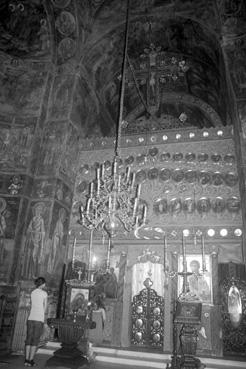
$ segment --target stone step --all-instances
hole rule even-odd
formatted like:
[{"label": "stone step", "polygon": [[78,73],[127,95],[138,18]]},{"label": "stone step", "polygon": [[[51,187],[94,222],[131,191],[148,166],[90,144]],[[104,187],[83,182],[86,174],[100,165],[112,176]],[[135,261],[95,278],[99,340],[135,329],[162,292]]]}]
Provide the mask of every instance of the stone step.
[{"label": "stone step", "polygon": [[[163,353],[153,353],[138,351],[125,350],[121,349],[117,349],[102,347],[93,347],[93,350],[96,355],[95,358],[96,361],[107,364],[124,365],[131,367],[156,368],[160,368],[164,369],[166,366],[166,364],[171,362],[171,355]],[[206,369],[246,369],[246,361],[235,361],[219,358],[211,358],[199,357],[202,363],[206,365]]]},{"label": "stone step", "polygon": [[[100,346],[93,346],[92,350],[94,354],[95,362],[100,363],[100,368],[102,366],[106,368],[113,368],[117,366],[125,366],[132,369],[135,368],[165,369],[167,364],[171,362],[171,354],[167,354],[158,352],[147,352],[117,348],[113,348]],[[226,359],[218,358],[199,357],[202,363],[206,365],[206,369],[246,369],[246,361],[235,361]],[[39,348],[38,352],[45,354],[51,354],[62,346],[59,342],[48,342],[44,348]]]}]

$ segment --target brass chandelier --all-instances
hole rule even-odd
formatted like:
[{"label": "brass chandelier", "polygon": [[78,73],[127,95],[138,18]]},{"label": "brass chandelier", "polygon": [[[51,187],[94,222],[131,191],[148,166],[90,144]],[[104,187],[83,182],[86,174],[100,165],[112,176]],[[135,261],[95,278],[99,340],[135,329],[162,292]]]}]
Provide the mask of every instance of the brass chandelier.
[{"label": "brass chandelier", "polygon": [[122,161],[119,154],[120,150],[121,134],[123,122],[123,113],[125,89],[126,77],[127,49],[128,45],[129,21],[129,0],[127,2],[123,59],[121,73],[120,98],[114,152],[112,163],[111,173],[106,172],[104,163],[99,166],[96,170],[96,178],[89,183],[89,193],[87,197],[85,206],[80,206],[80,223],[85,227],[91,231],[98,230],[103,232],[106,231],[110,238],[115,237],[120,230],[124,230],[128,232],[135,230],[145,225],[147,213],[146,205],[139,211],[139,202],[141,191],[141,184],[136,185],[135,180],[135,174],[128,165],[125,172],[121,172],[120,164]]}]

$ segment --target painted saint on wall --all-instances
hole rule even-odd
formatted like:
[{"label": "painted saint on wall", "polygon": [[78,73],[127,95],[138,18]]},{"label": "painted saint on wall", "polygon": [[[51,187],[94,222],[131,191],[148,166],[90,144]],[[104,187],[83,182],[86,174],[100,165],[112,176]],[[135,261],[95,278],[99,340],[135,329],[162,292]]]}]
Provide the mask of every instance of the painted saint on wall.
[{"label": "painted saint on wall", "polygon": [[24,262],[22,268],[22,277],[29,279],[38,276],[40,272],[41,265],[44,260],[45,231],[44,220],[43,216],[45,209],[45,204],[42,202],[38,202],[32,206],[33,216],[28,226],[26,233],[26,239],[24,251]]},{"label": "painted saint on wall", "polygon": [[1,198],[0,199],[0,264],[4,263],[3,262],[4,256],[4,243],[5,233],[7,225],[6,224],[5,216],[6,204],[7,206],[5,199]]},{"label": "painted saint on wall", "polygon": [[57,254],[60,254],[63,247],[64,226],[64,224],[66,217],[66,212],[64,208],[60,208],[59,210],[58,219],[56,223],[52,239],[50,252],[48,261],[47,272],[51,274],[56,268],[58,263],[60,259]]}]

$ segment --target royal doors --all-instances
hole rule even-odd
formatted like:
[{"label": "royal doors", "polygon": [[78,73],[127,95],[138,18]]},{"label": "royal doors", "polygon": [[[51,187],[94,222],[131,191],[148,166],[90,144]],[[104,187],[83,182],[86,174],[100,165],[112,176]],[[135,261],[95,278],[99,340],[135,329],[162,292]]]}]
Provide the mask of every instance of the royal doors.
[{"label": "royal doors", "polygon": [[135,346],[147,348],[163,348],[164,322],[164,298],[158,295],[154,289],[149,287],[142,290],[138,294],[133,297],[132,308],[132,319],[131,340],[131,344]]}]

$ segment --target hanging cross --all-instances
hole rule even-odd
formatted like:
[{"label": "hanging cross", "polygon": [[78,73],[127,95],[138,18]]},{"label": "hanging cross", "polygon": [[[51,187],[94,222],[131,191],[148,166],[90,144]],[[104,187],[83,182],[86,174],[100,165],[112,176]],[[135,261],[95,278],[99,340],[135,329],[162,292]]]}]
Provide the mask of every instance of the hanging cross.
[{"label": "hanging cross", "polygon": [[[149,47],[144,49],[144,53],[140,55],[140,62],[138,68],[134,68],[134,73],[141,92],[148,108],[150,112],[153,111],[157,111],[159,107],[161,98],[161,90],[164,89],[172,90],[181,89],[186,90],[186,86],[185,73],[189,68],[184,59],[179,59],[172,54],[161,51],[161,47],[156,47],[152,42]],[[129,87],[134,85],[134,81],[131,70],[128,70],[127,82]]]}]

